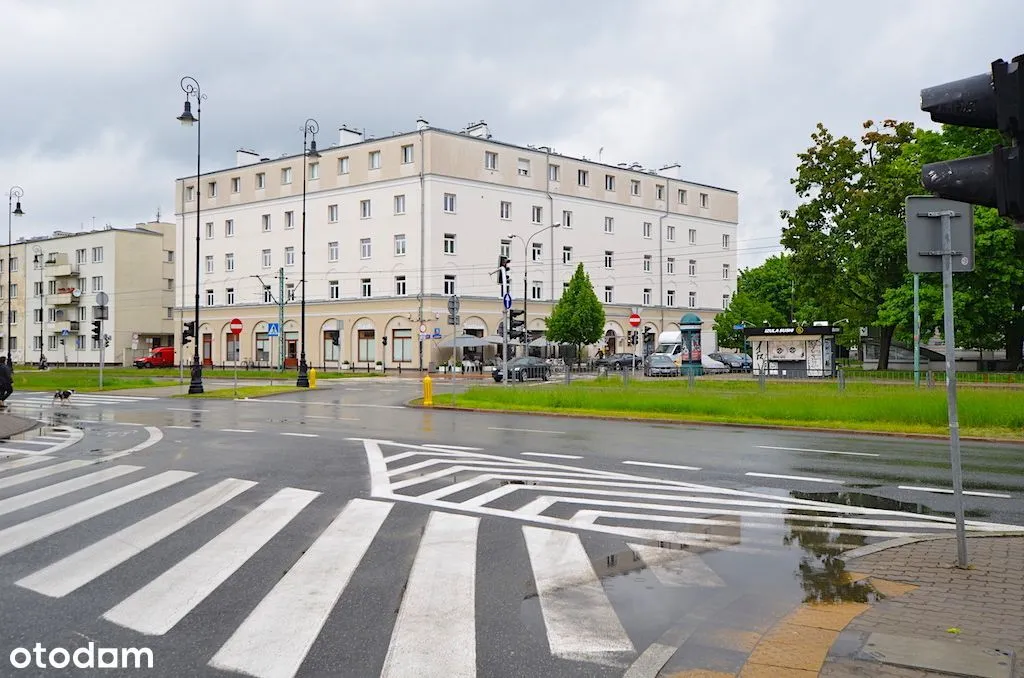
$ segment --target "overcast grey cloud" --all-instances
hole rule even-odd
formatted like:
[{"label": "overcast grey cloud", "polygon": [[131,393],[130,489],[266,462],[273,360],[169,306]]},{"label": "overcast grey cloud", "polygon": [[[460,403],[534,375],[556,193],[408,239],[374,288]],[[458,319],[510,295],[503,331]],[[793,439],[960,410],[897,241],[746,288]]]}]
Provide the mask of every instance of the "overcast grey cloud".
[{"label": "overcast grey cloud", "polygon": [[236,148],[248,146],[267,156],[300,152],[302,121],[312,116],[322,124],[322,146],[336,142],[336,127],[346,122],[379,136],[413,128],[417,116],[450,130],[486,118],[496,138],[513,143],[548,145],[563,153],[654,167],[679,161],[687,179],[740,191],[740,264],[751,266],[778,249],[779,210],[795,203],[788,180],[816,122],[822,121],[837,133],[857,135],[864,119],[895,118],[930,124],[917,108],[920,88],[987,70],[990,61],[1024,52],[1017,1],[971,0],[824,2],[817,0],[620,0],[340,0],[317,2],[206,0],[6,0],[0,38],[4,78],[0,130],[0,190],[22,185],[27,216],[15,224],[15,237],[110,223],[119,226],[173,214],[173,179],[195,172],[195,135],[174,121],[182,107],[181,75],[196,76],[208,98],[203,107],[203,171],[232,165]]}]

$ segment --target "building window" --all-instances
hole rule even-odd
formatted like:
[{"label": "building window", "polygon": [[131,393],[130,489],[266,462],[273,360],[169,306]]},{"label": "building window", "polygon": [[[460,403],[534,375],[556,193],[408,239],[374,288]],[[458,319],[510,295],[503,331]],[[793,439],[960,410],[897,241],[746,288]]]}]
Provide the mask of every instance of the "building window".
[{"label": "building window", "polygon": [[[174,291],[174,278],[170,278],[166,280],[166,290],[170,291]],[[80,308],[80,310],[84,310],[84,308]],[[232,269],[233,267],[233,261],[232,263]],[[227,256],[232,256],[231,254]]]},{"label": "building window", "polygon": [[41,350],[42,346],[41,337],[37,335],[33,335],[33,350],[37,351]]},{"label": "building window", "polygon": [[605,191],[615,191],[615,179],[614,175],[605,175]]},{"label": "building window", "polygon": [[572,211],[567,210],[563,210],[562,221],[561,227],[567,229],[571,229],[573,225],[573,215]]},{"label": "building window", "polygon": [[292,184],[292,168],[288,167],[281,170],[281,184],[283,185]]},{"label": "building window", "polygon": [[358,330],[357,338],[358,350],[357,358],[359,362],[375,362],[375,353],[376,343],[374,330]]},{"label": "building window", "polygon": [[42,296],[43,284],[42,282],[33,282],[33,296]]},{"label": "building window", "polygon": [[511,202],[505,201],[501,201],[500,204],[499,214],[501,219],[507,220],[511,218]]},{"label": "building window", "polygon": [[643,255],[643,272],[651,272],[652,268],[652,255]]},{"label": "building window", "polygon": [[542,255],[543,247],[541,243],[532,243],[532,261],[539,261],[542,259]]},{"label": "building window", "polygon": [[643,288],[643,299],[642,304],[648,307],[651,303],[651,288]]},{"label": "building window", "polygon": [[261,227],[263,232],[271,232],[271,214],[262,214],[261,217]]},{"label": "building window", "polygon": [[604,233],[610,234],[614,232],[614,217],[604,217]]},{"label": "building window", "polygon": [[670,274],[675,274],[675,257],[668,257],[666,260],[666,272]]},{"label": "building window", "polygon": [[722,269],[722,278],[725,279],[729,279],[730,268],[728,264],[723,264]]},{"label": "building window", "polygon": [[604,267],[607,269],[613,268],[613,251],[604,251]]},{"label": "building window", "polygon": [[270,268],[272,264],[271,253],[271,249],[263,249],[261,255],[262,268]]},{"label": "building window", "polygon": [[285,265],[290,267],[295,265],[295,249],[293,246],[285,247]]},{"label": "building window", "polygon": [[261,172],[255,175],[255,187],[257,190],[264,189],[266,184],[266,177],[265,173]]},{"label": "building window", "polygon": [[665,199],[665,185],[656,185],[656,200],[661,201]]},{"label": "building window", "polygon": [[669,307],[675,307],[675,290],[667,290],[666,295],[666,305]]},{"label": "building window", "polygon": [[676,227],[673,225],[666,225],[666,239],[670,242],[674,242],[676,238]]},{"label": "building window", "polygon": [[195,187],[190,185],[185,187],[185,201],[190,202],[195,199]]},{"label": "building window", "polygon": [[315,180],[319,179],[319,163],[315,162],[308,165],[308,178],[311,180]]},{"label": "building window", "polygon": [[332,204],[328,205],[327,212],[328,223],[336,223],[338,220],[338,204]]},{"label": "building window", "polygon": [[33,321],[37,324],[42,323],[43,313],[43,309],[33,309]]},{"label": "building window", "polygon": [[328,244],[328,262],[337,262],[339,258],[339,245],[338,241],[330,241]]},{"label": "building window", "polygon": [[396,234],[394,237],[394,252],[395,256],[404,256],[407,251],[407,243],[405,234]]},{"label": "building window", "polygon": [[328,294],[330,300],[336,300],[340,299],[340,284],[338,280],[333,280],[328,283],[329,291],[329,296]]},{"label": "building window", "polygon": [[231,193],[236,194],[240,192],[240,187],[241,181],[240,177],[233,177],[231,180]]},{"label": "building window", "polygon": [[700,202],[700,207],[705,209],[709,207],[709,194],[705,193],[701,193],[699,198]]},{"label": "building window", "polygon": [[207,274],[214,273],[214,259],[213,255],[206,255],[205,258],[205,270]]},{"label": "building window", "polygon": [[696,308],[697,304],[697,295],[696,291],[690,291],[688,295],[688,308]]},{"label": "building window", "polygon": [[235,305],[235,289],[230,287],[226,289],[226,305]]},{"label": "building window", "polygon": [[401,148],[401,160],[402,164],[408,164],[414,162],[414,148],[412,144],[408,145],[403,145]]},{"label": "building window", "polygon": [[587,170],[579,169],[577,178],[579,186],[584,187],[589,186],[589,173]]},{"label": "building window", "polygon": [[381,155],[380,151],[371,151],[368,155],[368,166],[370,170],[380,169],[381,165]]},{"label": "building window", "polygon": [[639,180],[631,180],[631,196],[637,197],[641,195],[641,184]]},{"label": "building window", "polygon": [[284,229],[293,229],[295,224],[294,223],[294,211],[286,211],[284,214],[285,222]]},{"label": "building window", "polygon": [[563,246],[563,264],[567,264],[571,263],[572,259],[572,246]]},{"label": "building window", "polygon": [[498,170],[498,155],[494,152],[486,151],[485,154],[484,163],[485,169],[490,170]]},{"label": "building window", "polygon": [[500,242],[500,249],[499,247],[500,256],[507,258],[510,258],[511,241],[507,239],[502,239]]},{"label": "building window", "polygon": [[530,161],[527,159],[519,158],[517,164],[517,173],[519,176],[528,177],[530,176]]},{"label": "building window", "polygon": [[11,283],[9,286],[9,297],[13,299],[18,297],[18,285],[15,283]]},{"label": "building window", "polygon": [[367,259],[371,258],[372,251],[370,238],[361,238],[360,241],[360,259]]},{"label": "building window", "polygon": [[533,281],[531,287],[531,299],[536,300],[540,300],[542,293],[542,281]]},{"label": "building window", "polygon": [[235,270],[235,261],[233,253],[227,253],[225,256],[225,272],[231,272]]},{"label": "building window", "polygon": [[560,182],[560,165],[551,164],[548,168],[548,179],[553,182]]},{"label": "building window", "polygon": [[568,282],[563,282],[562,287],[562,294],[564,295],[567,290],[568,290],[570,283]]},{"label": "building window", "polygon": [[174,259],[174,251],[172,250],[166,250],[166,261],[169,263],[173,263]]},{"label": "building window", "polygon": [[263,290],[263,303],[273,303],[273,296],[270,285],[264,285]]},{"label": "building window", "polygon": [[[94,292],[103,291],[103,276],[93,276],[92,279],[92,291]],[[12,296],[17,296],[15,288],[15,294],[12,294]]]},{"label": "building window", "polygon": [[696,229],[689,229],[688,234],[688,241],[690,245],[695,245],[697,241],[697,233]]},{"label": "building window", "polygon": [[652,222],[643,222],[642,233],[643,237],[649,239],[652,237]]},{"label": "building window", "polygon": [[[48,283],[48,291],[47,293],[52,295],[57,294],[57,284],[56,280],[49,280]],[[56,310],[55,308],[50,310]]]},{"label": "building window", "polygon": [[443,211],[447,213],[455,213],[456,209],[456,195],[452,193],[444,193],[443,198]]},{"label": "building window", "polygon": [[722,234],[722,249],[730,249],[730,234]]},{"label": "building window", "polygon": [[536,224],[541,224],[543,217],[543,206],[532,206],[532,222]]},{"label": "building window", "polygon": [[208,183],[208,198],[217,198],[217,183],[214,181]]},{"label": "building window", "polygon": [[338,158],[338,174],[341,175],[348,174],[350,164],[348,156]]},{"label": "building window", "polygon": [[443,285],[443,293],[446,295],[452,295],[456,294],[456,276],[452,275],[445,275]]},{"label": "building window", "polygon": [[396,296],[407,296],[407,287],[406,276],[401,275],[395,277],[395,292]]},{"label": "building window", "polygon": [[604,303],[613,303],[613,286],[604,286]]},{"label": "building window", "polygon": [[214,291],[211,289],[206,289],[206,306],[214,306]]},{"label": "building window", "polygon": [[722,307],[723,309],[727,309],[729,305],[730,298],[730,294],[723,294],[722,299]]},{"label": "building window", "polygon": [[368,298],[372,296],[371,278],[362,278],[361,281],[361,297]]},{"label": "building window", "polygon": [[361,218],[371,218],[371,202],[368,198],[360,201],[360,214]]},{"label": "building window", "polygon": [[685,206],[688,202],[688,197],[686,189],[678,189],[677,199],[678,203]]},{"label": "building window", "polygon": [[392,333],[392,361],[398,363],[408,363],[412,361],[412,330],[407,328],[405,329],[394,329]]},{"label": "building window", "polygon": [[[84,248],[76,250],[76,264],[83,264],[87,263],[87,250]],[[0,261],[0,271],[2,271],[2,261]]]},{"label": "building window", "polygon": [[406,210],[406,197],[404,194],[394,195],[394,214],[399,215],[405,214]]},{"label": "building window", "polygon": [[295,301],[295,283],[287,283],[285,291],[287,301]]},{"label": "building window", "polygon": [[443,250],[445,254],[452,255],[456,253],[456,234],[446,233],[445,232],[443,242]]},{"label": "building window", "polygon": [[234,222],[233,219],[225,220],[224,226],[225,230],[225,237],[233,237],[235,234]]},{"label": "building window", "polygon": [[10,257],[10,272],[15,273],[19,271],[19,257]]},{"label": "building window", "polygon": [[[103,246],[97,247],[92,247],[92,263],[103,263],[104,257]],[[212,224],[208,224],[208,229],[212,234]]]},{"label": "building window", "polygon": [[691,278],[696,276],[697,262],[693,259],[688,260],[688,274]]},{"label": "building window", "polygon": [[50,335],[47,340],[48,348],[50,350],[57,350],[58,344],[58,337],[54,335]]},{"label": "building window", "polygon": [[166,318],[169,319],[173,319],[173,311],[174,311],[173,307],[166,307]]}]

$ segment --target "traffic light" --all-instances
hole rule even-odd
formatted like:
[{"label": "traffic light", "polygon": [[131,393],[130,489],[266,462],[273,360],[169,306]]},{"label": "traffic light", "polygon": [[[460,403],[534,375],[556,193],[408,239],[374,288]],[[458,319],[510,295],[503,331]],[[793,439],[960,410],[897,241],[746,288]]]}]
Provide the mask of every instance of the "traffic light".
[{"label": "traffic light", "polygon": [[991,64],[991,73],[978,75],[921,90],[921,109],[929,113],[933,122],[986,129],[997,129],[1009,139],[1010,146],[997,145],[990,154],[927,164],[922,169],[922,183],[927,190],[940,197],[995,208],[1003,216],[1024,222],[1024,159],[1021,154],[1021,144],[1024,133],[1024,55],[1018,55],[1010,64],[1000,59]]},{"label": "traffic light", "polygon": [[91,336],[94,341],[98,342],[101,337],[101,320],[93,320],[92,323],[92,331]]},{"label": "traffic light", "polygon": [[382,338],[382,344],[385,348],[388,344],[388,338],[385,334]]},{"label": "traffic light", "polygon": [[510,261],[508,257],[501,255],[500,254],[498,262],[498,277],[501,294],[508,292],[508,286],[510,281],[509,274],[509,267]]},{"label": "traffic light", "polygon": [[332,344],[335,346],[339,346],[340,342],[340,336],[339,338],[340,332],[338,331],[331,331],[330,333]]},{"label": "traffic light", "polygon": [[196,336],[195,331],[195,321],[184,322],[184,328],[182,334],[182,344],[187,345]]},{"label": "traffic light", "polygon": [[509,330],[508,334],[510,339],[524,341],[526,340],[526,335],[525,320],[521,318],[525,315],[525,311],[521,310],[509,310],[510,319]]},{"label": "traffic light", "polygon": [[107,334],[109,335],[104,335],[104,345],[105,347],[109,347],[111,338],[111,335]]}]

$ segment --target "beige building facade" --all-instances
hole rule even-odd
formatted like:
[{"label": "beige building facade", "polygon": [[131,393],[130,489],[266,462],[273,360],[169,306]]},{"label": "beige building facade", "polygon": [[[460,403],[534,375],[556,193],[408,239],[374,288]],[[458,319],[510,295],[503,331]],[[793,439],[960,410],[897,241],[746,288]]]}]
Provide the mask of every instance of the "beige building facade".
[{"label": "beige building facade", "polygon": [[[499,254],[511,257],[514,307],[528,299],[528,327],[536,337],[579,263],[583,263],[607,314],[605,350],[627,350],[628,316],[636,309],[653,338],[686,312],[697,312],[706,323],[708,345],[714,315],[726,306],[735,289],[738,197],[735,191],[685,181],[677,164],[650,171],[636,165],[610,165],[560,154],[551,149],[516,146],[495,141],[482,121],[458,133],[435,128],[420,120],[415,131],[381,139],[368,139],[346,127],[339,129],[338,143],[329,147],[321,134],[319,159],[304,158],[302,154],[272,159],[241,149],[234,167],[189,178],[176,180],[181,263],[176,336],[193,316],[197,199],[199,204],[200,317],[199,340],[203,362],[228,365],[235,359],[277,366],[283,349],[286,366],[296,365],[300,351],[301,245],[304,179],[306,187],[306,355],[312,366],[335,370],[345,364],[426,367],[450,356],[433,335],[450,336],[446,301],[453,293],[461,298],[461,329],[484,337],[496,334],[503,316],[496,271]],[[236,345],[228,325],[236,317],[245,327]],[[285,318],[278,338],[272,336],[282,298]]]},{"label": "beige building facade", "polygon": [[[135,228],[108,228],[74,233],[57,231],[52,236],[20,239],[10,247],[0,247],[4,261],[4,278],[12,287],[12,338],[4,337],[3,354],[10,340],[12,359],[19,363],[37,363],[43,356],[51,363],[82,365],[99,364],[101,357],[108,364],[129,364],[134,357],[147,353],[151,347],[172,345],[174,332],[174,308],[176,228],[172,222],[139,223]],[[97,294],[107,294],[107,315],[102,320],[102,334],[109,337],[109,342],[93,338],[93,322],[101,319]],[[8,255],[14,265],[11,272]]]}]

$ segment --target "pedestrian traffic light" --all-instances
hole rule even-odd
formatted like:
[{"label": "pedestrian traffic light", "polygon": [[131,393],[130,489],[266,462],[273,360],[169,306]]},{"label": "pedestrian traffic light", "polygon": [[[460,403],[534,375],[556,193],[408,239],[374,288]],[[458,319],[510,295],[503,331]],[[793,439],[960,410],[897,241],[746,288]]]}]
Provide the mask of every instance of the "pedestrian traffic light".
[{"label": "pedestrian traffic light", "polygon": [[996,208],[1000,215],[1024,222],[1024,162],[1021,145],[1024,134],[1024,55],[1018,55],[1010,64],[1000,59],[991,64],[991,73],[978,75],[921,90],[921,109],[929,113],[933,121],[946,124],[987,129],[997,129],[1009,139],[1009,146],[997,145],[990,154],[926,164],[922,169],[922,183],[927,190],[940,197]]},{"label": "pedestrian traffic light", "polygon": [[101,337],[101,320],[93,320],[92,323],[92,331],[91,336],[94,341],[98,342]]},{"label": "pedestrian traffic light", "polygon": [[526,335],[525,320],[521,318],[525,317],[525,311],[521,310],[509,310],[510,319],[509,330],[509,338],[515,340],[525,341]]},{"label": "pedestrian traffic light", "polygon": [[508,287],[510,280],[509,273],[509,266],[510,262],[509,258],[500,254],[498,262],[498,275],[500,290],[503,295],[508,291]]},{"label": "pedestrian traffic light", "polygon": [[107,334],[108,335],[104,335],[104,345],[105,347],[109,347],[111,338],[111,335]]},{"label": "pedestrian traffic light", "polygon": [[186,345],[191,342],[192,339],[195,338],[195,321],[184,322],[184,327],[182,335],[182,344]]}]

